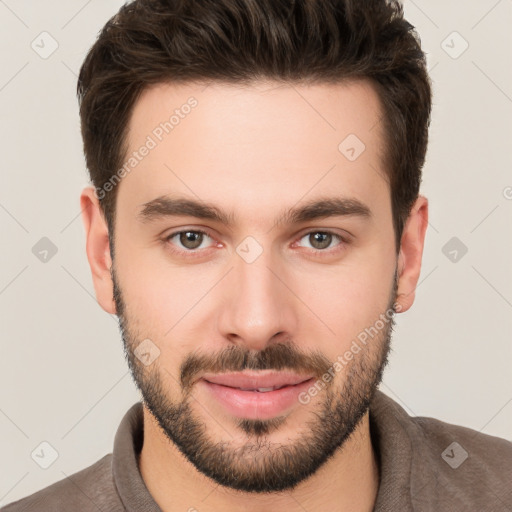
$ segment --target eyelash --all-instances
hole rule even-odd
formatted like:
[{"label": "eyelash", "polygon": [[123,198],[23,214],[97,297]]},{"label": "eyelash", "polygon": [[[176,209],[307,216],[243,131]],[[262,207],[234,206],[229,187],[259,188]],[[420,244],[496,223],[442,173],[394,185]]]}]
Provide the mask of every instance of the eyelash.
[{"label": "eyelash", "polygon": [[[305,248],[317,254],[326,253],[327,255],[331,255],[341,249],[340,246],[348,245],[350,241],[339,234],[329,230],[320,230],[312,230],[303,234],[298,240],[315,233],[329,234],[338,239],[341,242],[333,248],[329,249],[317,249]],[[173,232],[170,234],[164,237],[164,242],[168,243],[176,236],[186,232],[199,233],[205,235],[213,240],[213,237],[206,231],[199,229],[186,229]],[[172,248],[171,251],[178,254],[185,254],[192,257],[197,257],[201,256],[202,251],[206,250],[209,248],[201,249],[193,249],[189,250]]]}]

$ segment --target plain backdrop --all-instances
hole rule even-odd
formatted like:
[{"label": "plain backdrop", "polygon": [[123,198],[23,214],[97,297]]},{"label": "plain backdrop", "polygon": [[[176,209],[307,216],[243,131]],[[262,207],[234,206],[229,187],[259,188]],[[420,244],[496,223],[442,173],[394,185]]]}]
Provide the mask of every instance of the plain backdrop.
[{"label": "plain backdrop", "polygon": [[[121,7],[121,0],[0,0],[0,155],[0,227],[1,231],[0,272],[1,351],[0,360],[0,505],[16,500],[89,465],[111,451],[115,431],[126,410],[139,398],[125,364],[116,317],[106,314],[96,302],[85,250],[85,237],[79,209],[79,192],[89,183],[83,157],[75,92],[78,70],[102,25]],[[434,86],[434,109],[422,188],[430,203],[430,223],[427,233],[422,273],[414,306],[408,313],[398,315],[390,362],[381,389],[395,399],[412,415],[430,416],[512,440],[512,65],[512,0],[418,0],[405,2],[406,16],[420,34]],[[49,468],[43,469],[32,454],[49,449],[47,443],[59,454]],[[47,261],[41,261],[39,247],[47,247]]]}]

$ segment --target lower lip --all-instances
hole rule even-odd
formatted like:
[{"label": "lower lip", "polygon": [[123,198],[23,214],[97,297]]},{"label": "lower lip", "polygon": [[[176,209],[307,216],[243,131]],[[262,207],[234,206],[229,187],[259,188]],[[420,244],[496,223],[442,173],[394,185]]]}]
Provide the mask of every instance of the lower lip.
[{"label": "lower lip", "polygon": [[217,401],[232,415],[248,419],[269,419],[285,412],[295,404],[299,403],[299,397],[300,393],[308,389],[315,378],[312,378],[302,383],[267,392],[249,391],[244,391],[239,389],[212,383],[202,379],[200,380]]}]

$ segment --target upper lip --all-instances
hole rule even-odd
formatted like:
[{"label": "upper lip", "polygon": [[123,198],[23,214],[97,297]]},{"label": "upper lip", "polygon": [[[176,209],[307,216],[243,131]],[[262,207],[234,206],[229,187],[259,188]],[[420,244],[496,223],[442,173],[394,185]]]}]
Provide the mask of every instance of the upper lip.
[{"label": "upper lip", "polygon": [[205,374],[201,377],[208,382],[235,388],[252,389],[279,387],[290,385],[295,385],[307,381],[313,377],[310,375],[300,375],[288,372],[266,372],[262,371],[250,372],[242,372],[215,374]]}]

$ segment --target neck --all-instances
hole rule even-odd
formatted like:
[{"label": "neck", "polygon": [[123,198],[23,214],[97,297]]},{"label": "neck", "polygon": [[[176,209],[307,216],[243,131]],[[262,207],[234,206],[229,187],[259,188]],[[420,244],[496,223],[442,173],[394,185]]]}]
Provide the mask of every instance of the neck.
[{"label": "neck", "polygon": [[357,428],[341,448],[314,474],[291,491],[285,491],[269,494],[247,493],[223,487],[199,472],[181,453],[178,449],[164,434],[149,411],[144,406],[144,441],[139,462],[142,477],[150,493],[163,512],[191,511],[204,512],[224,511],[263,512],[277,509],[279,505],[285,510],[292,512],[302,512],[306,510],[329,510],[335,512],[349,511],[354,512],[372,512],[379,485],[379,470],[376,456],[371,441],[368,411]]}]

